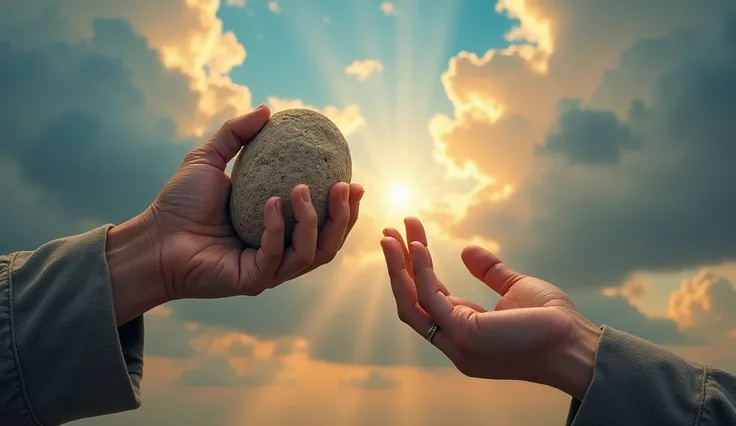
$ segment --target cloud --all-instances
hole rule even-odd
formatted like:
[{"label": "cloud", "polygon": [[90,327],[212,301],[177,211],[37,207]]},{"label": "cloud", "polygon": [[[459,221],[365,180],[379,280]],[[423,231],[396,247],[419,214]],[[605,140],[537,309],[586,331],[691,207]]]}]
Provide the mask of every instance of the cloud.
[{"label": "cloud", "polygon": [[[103,0],[90,3],[85,0],[30,0],[0,16],[0,39],[12,38],[23,45],[57,41],[72,43],[88,39],[94,32],[94,24],[97,19],[118,19],[128,22],[135,32],[144,36],[148,43],[161,57],[165,68],[181,72],[187,81],[187,91],[193,92],[195,101],[189,110],[166,110],[166,106],[176,106],[176,102],[161,96],[154,97],[148,102],[163,104],[159,111],[168,113],[179,125],[178,129],[182,134],[202,136],[227,119],[251,109],[251,94],[247,87],[234,83],[229,76],[230,71],[243,63],[246,57],[246,51],[232,32],[224,31],[222,21],[216,16],[220,0],[198,0],[194,1],[164,0],[157,2],[157,7],[151,10],[149,2],[141,1],[120,2],[113,0]],[[156,93],[157,83],[137,74],[139,70],[136,62],[128,62],[124,65],[136,75],[134,83],[146,93]],[[45,30],[49,14],[57,15],[60,19],[53,22],[52,31]]]},{"label": "cloud", "polygon": [[285,338],[267,339],[259,339],[253,336],[207,324],[191,323],[188,329],[192,332],[189,340],[190,354],[194,359],[199,360],[199,364],[184,370],[181,375],[172,382],[175,385],[201,387],[235,386],[240,387],[267,386],[290,383],[282,374],[292,369],[283,360],[295,355],[303,355],[303,342]]},{"label": "cloud", "polygon": [[350,65],[346,66],[344,70],[346,74],[355,76],[358,81],[365,81],[375,74],[382,72],[384,67],[382,63],[375,59],[367,59],[363,60],[355,60]]},{"label": "cloud", "polygon": [[209,358],[200,366],[187,370],[177,379],[172,383],[184,386],[204,387],[255,386],[266,386],[276,384],[278,374],[283,370],[283,363],[277,358],[269,358],[262,360],[252,360],[247,371],[241,373],[225,358]]},{"label": "cloud", "polygon": [[682,282],[680,288],[670,295],[667,313],[682,329],[705,336],[712,342],[721,343],[725,340],[732,339],[736,344],[736,314],[733,308],[736,304],[736,286],[726,278],[712,273],[706,270],[702,270],[696,276]]},{"label": "cloud", "polygon": [[351,377],[342,381],[343,386],[352,388],[372,390],[384,390],[398,387],[400,383],[388,376],[374,370],[364,377]]},{"label": "cloud", "polygon": [[601,325],[607,325],[638,336],[658,344],[682,345],[699,343],[698,336],[678,329],[677,323],[670,318],[648,316],[636,307],[624,296],[618,294],[607,296],[598,291],[590,290],[578,290],[570,293],[575,305],[580,312],[596,324]]},{"label": "cloud", "polygon": [[32,250],[50,240],[59,237],[84,232],[97,225],[78,218],[67,218],[54,206],[47,202],[45,192],[25,182],[17,165],[0,156],[0,199],[4,200],[0,223],[0,252],[9,253],[20,250]]},{"label": "cloud", "polygon": [[640,300],[650,292],[650,285],[648,282],[641,279],[638,277],[634,276],[619,287],[611,287],[603,289],[603,294],[610,297],[617,296],[621,296],[632,302]]},{"label": "cloud", "polygon": [[[535,147],[556,118],[558,102],[562,99],[588,99],[596,92],[606,71],[616,67],[622,52],[641,40],[664,36],[676,29],[695,29],[707,31],[720,21],[725,11],[734,9],[734,4],[726,0],[717,1],[708,8],[686,1],[677,1],[677,8],[666,2],[650,2],[645,4],[632,0],[613,2],[602,0],[571,0],[552,2],[542,2],[527,0],[500,0],[496,9],[519,20],[519,25],[506,36],[516,43],[505,49],[492,49],[481,56],[468,52],[461,52],[451,59],[448,69],[442,76],[442,83],[454,110],[452,116],[437,114],[431,121],[430,126],[439,155],[461,169],[469,162],[485,175],[496,179],[501,186],[507,184],[518,186],[530,171],[538,167],[534,153]],[[646,93],[643,82],[626,81],[619,97],[634,93],[638,96]],[[611,25],[612,22],[627,22],[626,30]],[[656,78],[657,72],[637,74]],[[661,55],[651,58],[640,58],[655,63]],[[597,107],[610,108],[610,104],[602,104]],[[626,98],[625,108],[633,98]]]},{"label": "cloud", "polygon": [[382,1],[379,7],[382,12],[386,15],[397,15],[400,13],[394,2],[386,1]]},{"label": "cloud", "polygon": [[162,306],[149,312],[145,319],[145,354],[169,358],[182,359],[187,358],[194,354],[190,341],[194,335],[193,328],[187,326],[184,322],[178,321],[172,318],[170,309],[166,307]]},{"label": "cloud", "polygon": [[268,2],[268,9],[273,13],[279,13],[281,12],[281,8],[278,2],[274,0]]},{"label": "cloud", "polygon": [[302,100],[296,99],[283,99],[275,97],[268,97],[268,103],[273,113],[292,108],[305,108],[319,112],[331,119],[341,131],[345,137],[347,137],[366,125],[365,117],[363,116],[359,105],[350,105],[344,108],[330,105],[320,108],[306,104]]},{"label": "cloud", "polygon": [[245,0],[226,0],[226,4],[229,6],[238,7],[242,8],[246,6],[247,1]]},{"label": "cloud", "polygon": [[[719,2],[719,9],[693,10],[683,1],[683,9],[647,27],[642,19],[668,5],[638,7],[635,18],[622,2],[562,2],[553,10],[538,2],[535,14],[547,16],[553,41],[544,72],[535,71],[519,53],[490,53],[480,60],[469,54],[456,56],[444,78],[445,87],[456,106],[456,119],[436,118],[442,126],[438,143],[456,166],[475,161],[480,171],[514,187],[511,196],[489,203],[489,194],[500,189],[498,184],[481,191],[453,232],[460,237],[480,236],[498,241],[503,259],[522,271],[548,279],[563,288],[616,286],[637,271],[670,271],[735,259],[734,232],[727,212],[736,209],[736,197],[726,183],[733,180],[730,112],[736,108],[730,93],[736,89],[734,19],[724,19],[734,8],[733,3]],[[629,31],[610,30],[603,23],[626,13]],[[596,27],[595,35],[582,31]]]},{"label": "cloud", "polygon": [[[143,66],[151,70],[150,75],[169,75],[168,86],[174,99],[184,100],[176,90],[186,93],[186,82],[177,71],[166,71],[141,38],[124,22],[117,20],[97,20],[94,25],[94,34],[88,42],[43,45],[30,49],[19,49],[6,42],[0,42],[0,90],[4,95],[0,106],[6,141],[0,147],[0,154],[17,185],[5,199],[11,206],[17,200],[33,210],[43,209],[58,214],[59,228],[30,231],[30,235],[49,238],[80,231],[80,221],[88,224],[122,221],[136,214],[149,204],[195,142],[177,137],[176,124],[169,118],[159,114],[151,107],[147,96],[133,84],[134,76],[119,58],[99,52],[113,36],[116,40],[117,49],[128,52],[137,52]],[[24,230],[35,226],[25,214],[2,222]],[[30,205],[31,193],[38,204]]]},{"label": "cloud", "polygon": [[570,165],[610,165],[620,162],[624,150],[639,147],[639,142],[632,129],[622,123],[614,112],[609,110],[581,109],[579,101],[575,100],[567,102],[562,101],[560,105],[562,111],[556,123],[556,128],[548,133],[542,145],[537,151],[537,155],[546,155],[564,158]]}]

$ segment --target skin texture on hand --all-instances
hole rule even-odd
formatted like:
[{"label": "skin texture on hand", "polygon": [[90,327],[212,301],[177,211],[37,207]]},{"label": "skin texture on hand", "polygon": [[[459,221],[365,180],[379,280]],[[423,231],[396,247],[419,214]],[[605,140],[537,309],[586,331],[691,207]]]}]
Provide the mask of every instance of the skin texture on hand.
[{"label": "skin texture on hand", "polygon": [[511,270],[493,254],[477,246],[467,247],[462,254],[462,259],[469,272],[502,297],[492,312],[478,305],[451,295],[450,291],[435,275],[425,232],[421,223],[416,218],[407,218],[405,222],[408,247],[398,230],[390,228],[384,230],[385,237],[381,242],[400,319],[423,337],[434,321],[441,327],[431,342],[449,358],[462,374],[478,378],[527,381],[551,386],[581,400],[590,384],[601,331],[577,311],[568,296],[552,284]]},{"label": "skin texture on hand", "polygon": [[359,206],[364,190],[360,184],[337,183],[331,190],[328,209],[329,217],[318,235],[317,217],[307,185],[297,185],[290,195],[297,222],[290,247],[284,247],[284,221],[281,200],[277,197],[269,198],[264,207],[264,220],[266,227],[259,250],[246,248],[235,232],[230,221],[228,205],[231,188],[230,177],[225,174],[226,165],[239,151],[264,126],[270,115],[269,108],[262,106],[252,112],[227,122],[204,144],[190,151],[177,171],[146,211],[109,231],[107,252],[118,324],[122,324],[167,301],[185,298],[218,298],[242,295],[254,296],[327,263],[335,257],[358,218]]}]

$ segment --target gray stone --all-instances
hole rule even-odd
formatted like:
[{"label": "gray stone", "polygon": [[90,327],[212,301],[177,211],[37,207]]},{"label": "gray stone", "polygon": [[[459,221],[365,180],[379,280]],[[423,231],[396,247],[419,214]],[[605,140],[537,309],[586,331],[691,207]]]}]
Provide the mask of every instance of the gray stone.
[{"label": "gray stone", "polygon": [[231,173],[232,187],[230,202],[230,216],[235,230],[242,241],[249,247],[259,248],[264,230],[264,206],[269,197],[280,196],[283,202],[285,223],[285,245],[290,245],[295,221],[290,198],[291,191],[298,184],[307,184],[317,213],[320,230],[328,216],[328,200],[330,189],[338,182],[349,182],[352,176],[352,163],[349,147],[343,135],[334,123],[322,114],[306,109],[289,109],[273,115],[261,131],[240,151]]}]

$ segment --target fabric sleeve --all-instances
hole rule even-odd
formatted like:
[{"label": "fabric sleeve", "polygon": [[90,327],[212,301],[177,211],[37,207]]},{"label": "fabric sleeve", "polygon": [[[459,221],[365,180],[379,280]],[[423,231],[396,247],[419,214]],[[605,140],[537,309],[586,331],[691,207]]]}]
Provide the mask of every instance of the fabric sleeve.
[{"label": "fabric sleeve", "polygon": [[594,375],[588,391],[582,401],[573,399],[568,413],[567,426],[612,426],[617,425],[638,426],[653,425],[686,426],[736,425],[736,377],[721,370],[688,362],[663,348],[647,341],[609,327],[604,327],[595,363]]},{"label": "fabric sleeve", "polygon": [[131,410],[140,407],[140,383],[143,365],[143,317],[138,318],[117,328],[113,305],[111,284],[105,251],[109,224],[80,235],[54,240],[33,251],[0,256],[0,417],[2,425],[56,425],[83,418]]}]

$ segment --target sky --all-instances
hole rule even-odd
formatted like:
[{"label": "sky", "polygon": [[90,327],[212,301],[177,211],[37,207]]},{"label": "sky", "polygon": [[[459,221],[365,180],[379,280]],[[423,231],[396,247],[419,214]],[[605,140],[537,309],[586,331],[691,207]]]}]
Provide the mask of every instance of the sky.
[{"label": "sky", "polygon": [[414,214],[426,223],[437,271],[453,292],[492,309],[497,299],[464,270],[459,253],[468,243],[486,246],[517,270],[548,280],[569,293],[578,308],[598,325],[606,324],[658,343],[686,358],[736,371],[731,355],[736,348],[736,228],[733,223],[736,200],[732,118],[736,112],[736,5],[732,1],[638,0],[397,0],[392,2],[319,0],[130,0],[30,0],[3,5],[0,20],[0,186],[0,252],[32,249],[51,239],[82,232],[105,223],[120,223],[146,208],[189,151],[230,118],[266,102],[273,111],[305,106],[328,115],[347,136],[353,159],[353,180],[366,186],[360,220],[339,256],[329,265],[260,296],[213,301],[180,301],[156,309],[146,316],[146,356],[141,410],[83,421],[79,425],[366,425],[437,426],[469,423],[536,426],[564,423],[569,397],[555,390],[525,383],[473,380],[456,373],[442,355],[398,321],[379,246],[382,227],[400,225],[403,217]]}]

